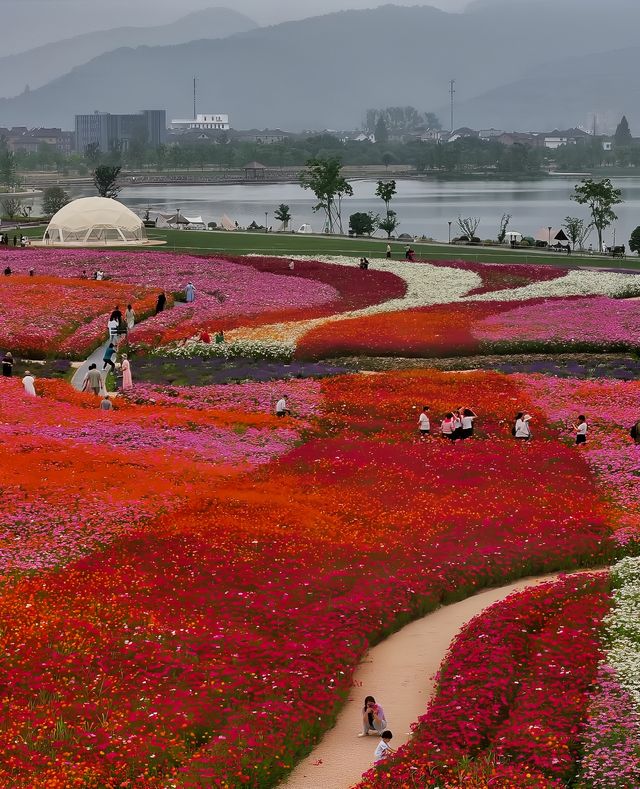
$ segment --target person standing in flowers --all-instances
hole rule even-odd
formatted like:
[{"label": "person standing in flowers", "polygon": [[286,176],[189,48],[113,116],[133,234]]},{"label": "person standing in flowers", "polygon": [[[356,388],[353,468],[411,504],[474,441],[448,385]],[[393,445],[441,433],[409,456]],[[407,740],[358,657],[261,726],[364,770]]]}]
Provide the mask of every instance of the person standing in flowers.
[{"label": "person standing in flowers", "polygon": [[380,735],[386,730],[387,724],[383,708],[375,700],[374,696],[366,696],[364,703],[362,721],[362,731],[357,735],[360,737],[368,736],[370,732]]},{"label": "person standing in flowers", "polygon": [[31,374],[29,370],[26,370],[22,381],[24,389],[26,395],[32,397],[36,397],[35,382],[35,378]]},{"label": "person standing in flowers", "polygon": [[2,359],[2,373],[3,377],[12,377],[13,367],[14,362],[12,354],[10,351],[7,351]]},{"label": "person standing in flowers", "polygon": [[585,415],[578,415],[578,425],[573,424],[573,428],[576,432],[576,439],[575,441],[576,445],[586,444],[587,438],[588,426],[587,421]]},{"label": "person standing in flowers", "polygon": [[453,412],[447,412],[447,413],[441,423],[440,427],[442,436],[451,440],[456,441],[454,416]]},{"label": "person standing in flowers", "polygon": [[125,313],[125,317],[124,315],[127,331],[131,331],[135,325],[135,312],[131,304],[128,304]]},{"label": "person standing in flowers", "polygon": [[424,405],[421,413],[418,420],[418,426],[421,438],[425,438],[429,436],[431,431],[430,419],[428,413],[430,406]]},{"label": "person standing in flowers", "polygon": [[167,300],[165,291],[164,290],[158,295],[155,310],[155,315],[157,315],[164,310]]},{"label": "person standing in flowers", "polygon": [[516,439],[527,441],[532,437],[529,423],[532,418],[527,412],[517,412],[513,429],[513,434]]},{"label": "person standing in flowers", "polygon": [[186,296],[186,302],[191,303],[195,301],[196,291],[194,284],[190,281],[187,285],[185,290]]},{"label": "person standing in flowers", "polygon": [[100,410],[109,411],[113,410],[113,406],[108,394],[106,392],[100,404]]},{"label": "person standing in flowers", "polygon": [[122,373],[122,389],[124,390],[132,388],[132,377],[130,363],[126,354],[123,354],[121,367]]},{"label": "person standing in flowers", "polygon": [[287,395],[283,395],[276,403],[276,417],[286,417],[289,413],[287,401]]},{"label": "person standing in flowers", "polygon": [[633,439],[636,445],[640,445],[640,420],[637,420],[630,429],[630,434]]},{"label": "person standing in flowers", "polygon": [[82,391],[88,391],[90,388],[97,397],[102,389],[102,376],[95,363],[92,363],[89,367],[87,373],[83,382]]},{"label": "person standing in flowers", "polygon": [[474,422],[478,415],[470,408],[463,408],[460,412],[461,419],[460,438],[464,440],[473,436],[474,430]]}]

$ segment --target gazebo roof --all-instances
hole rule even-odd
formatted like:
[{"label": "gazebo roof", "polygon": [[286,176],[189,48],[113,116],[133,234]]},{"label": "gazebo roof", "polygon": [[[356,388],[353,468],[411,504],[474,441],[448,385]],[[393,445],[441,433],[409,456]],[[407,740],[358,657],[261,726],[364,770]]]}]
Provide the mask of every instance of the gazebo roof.
[{"label": "gazebo roof", "polygon": [[252,161],[244,166],[245,171],[246,170],[262,170],[267,168],[262,164],[256,161]]}]

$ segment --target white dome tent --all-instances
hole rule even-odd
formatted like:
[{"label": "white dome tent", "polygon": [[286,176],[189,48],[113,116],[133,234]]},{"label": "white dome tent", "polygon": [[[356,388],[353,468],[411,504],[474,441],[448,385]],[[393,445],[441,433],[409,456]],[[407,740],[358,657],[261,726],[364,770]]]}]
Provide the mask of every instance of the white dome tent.
[{"label": "white dome tent", "polygon": [[44,234],[43,243],[47,245],[94,245],[99,246],[108,245],[149,244],[143,221],[123,204],[113,199],[98,197],[89,197],[75,200],[67,204],[53,216]]}]

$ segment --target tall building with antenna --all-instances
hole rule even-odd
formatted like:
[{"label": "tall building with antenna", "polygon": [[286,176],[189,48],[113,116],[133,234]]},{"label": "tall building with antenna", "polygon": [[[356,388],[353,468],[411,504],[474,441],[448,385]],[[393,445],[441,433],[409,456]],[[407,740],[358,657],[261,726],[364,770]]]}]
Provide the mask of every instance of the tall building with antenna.
[{"label": "tall building with antenna", "polygon": [[176,131],[191,131],[195,130],[208,131],[227,131],[230,129],[229,118],[228,114],[216,114],[212,113],[200,114],[197,111],[197,77],[193,76],[193,117],[189,119],[172,119],[171,124],[171,128]]}]

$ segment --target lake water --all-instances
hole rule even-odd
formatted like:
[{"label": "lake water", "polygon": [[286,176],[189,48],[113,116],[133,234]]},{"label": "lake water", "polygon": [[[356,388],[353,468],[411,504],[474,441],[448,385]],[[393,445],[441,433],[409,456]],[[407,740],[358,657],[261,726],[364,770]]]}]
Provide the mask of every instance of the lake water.
[{"label": "lake water", "polygon": [[[569,199],[575,184],[580,181],[580,176],[555,176],[541,180],[516,181],[472,180],[451,181],[430,179],[420,180],[397,179],[397,194],[391,203],[401,223],[397,231],[447,241],[449,232],[448,221],[452,221],[452,236],[459,235],[457,216],[481,218],[478,234],[482,239],[496,238],[502,213],[512,213],[509,229],[531,236],[547,226],[559,227],[568,215],[587,218],[587,211]],[[201,215],[205,222],[214,221],[219,224],[223,213],[244,227],[254,221],[264,226],[266,211],[269,225],[278,228],[273,213],[281,202],[289,205],[295,229],[304,223],[310,224],[315,232],[323,232],[323,214],[313,212],[314,196],[295,184],[248,184],[244,185],[162,186],[129,186],[122,190],[119,199],[138,213],[150,205],[152,211],[173,212],[178,209],[187,216]],[[622,191],[625,202],[617,208],[619,219],[606,233],[605,242],[611,245],[615,226],[616,242],[628,244],[629,235],[640,222],[640,176],[611,179]],[[382,201],[375,197],[376,181],[352,181],[354,196],[343,201],[343,223],[346,231],[349,215],[357,211],[371,211],[378,214],[385,210]]]}]

